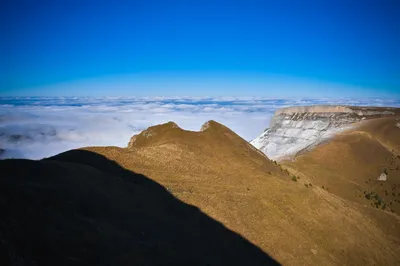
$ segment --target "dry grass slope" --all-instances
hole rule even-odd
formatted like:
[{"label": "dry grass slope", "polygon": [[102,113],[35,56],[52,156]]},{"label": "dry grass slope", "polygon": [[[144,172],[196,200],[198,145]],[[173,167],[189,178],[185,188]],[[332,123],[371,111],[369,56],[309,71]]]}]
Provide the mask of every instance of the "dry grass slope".
[{"label": "dry grass slope", "polygon": [[305,264],[332,265],[342,264],[346,265],[363,264],[393,264],[399,260],[399,218],[388,213],[382,218],[385,224],[391,224],[391,230],[387,230],[387,226],[381,226],[382,221],[375,220],[376,212],[366,212],[356,204],[317,187],[306,188],[303,184],[304,180],[300,179],[296,182],[290,181],[292,177],[230,130],[215,122],[210,122],[205,130],[197,132],[185,131],[173,123],[152,127],[135,137],[129,148],[124,149],[114,148],[87,148],[118,162],[124,167],[146,175],[168,188],[174,196],[187,203],[197,207],[232,230],[239,233],[282,263],[290,265]]},{"label": "dry grass slope", "polygon": [[[298,172],[303,174],[309,178],[311,182],[321,187],[327,188],[332,193],[349,200],[365,205],[391,212],[398,213],[400,210],[400,129],[395,125],[400,119],[399,116],[387,118],[381,118],[365,121],[355,128],[338,135],[329,142],[319,146],[313,150],[300,155],[293,161],[288,161],[283,164],[293,172]],[[379,181],[378,179],[383,172],[387,177],[387,181]]]}]

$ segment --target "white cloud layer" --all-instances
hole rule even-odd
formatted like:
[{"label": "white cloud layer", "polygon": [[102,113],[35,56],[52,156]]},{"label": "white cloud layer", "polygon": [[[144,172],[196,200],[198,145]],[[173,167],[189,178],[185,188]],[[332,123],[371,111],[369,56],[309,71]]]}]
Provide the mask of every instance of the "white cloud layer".
[{"label": "white cloud layer", "polygon": [[210,119],[215,120],[229,127],[245,139],[250,141],[260,134],[269,124],[270,119],[276,109],[287,106],[302,105],[325,104],[366,105],[400,107],[400,100],[392,99],[333,99],[329,98],[315,99],[271,99],[260,97],[160,97],[103,97],[99,98],[77,97],[0,97],[0,158],[21,158],[38,159],[51,156],[70,149],[86,146],[97,146],[101,145],[125,147],[131,136],[152,125],[173,121],[177,123],[181,128],[189,130],[199,130],[202,124]]}]

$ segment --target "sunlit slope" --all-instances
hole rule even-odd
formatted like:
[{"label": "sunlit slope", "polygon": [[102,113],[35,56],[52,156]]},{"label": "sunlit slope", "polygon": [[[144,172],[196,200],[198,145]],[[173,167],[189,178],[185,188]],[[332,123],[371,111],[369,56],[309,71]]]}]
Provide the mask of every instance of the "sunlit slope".
[{"label": "sunlit slope", "polygon": [[[293,265],[304,264],[327,265],[384,264],[393,264],[400,259],[399,237],[400,233],[400,219],[393,214],[377,212],[373,209],[365,211],[362,206],[336,196],[316,186],[305,187],[303,177],[296,182],[292,181],[292,177],[229,129],[211,120],[200,132],[185,131],[173,123],[152,127],[133,137],[128,148],[104,147],[94,147],[85,149],[102,154],[126,168],[145,175],[158,182],[168,189],[172,194],[184,202],[198,207],[204,212],[230,229],[238,233],[284,264]],[[374,215],[380,215],[380,220],[373,219]],[[394,228],[388,230],[388,223]]]},{"label": "sunlit slope", "polygon": [[[294,161],[288,161],[284,163],[289,169],[304,175],[313,183],[343,198],[386,211],[400,212],[400,139],[399,116],[389,118],[382,118],[366,121],[356,128],[338,135],[330,141],[296,157]],[[382,174],[386,175],[386,181],[377,180]]]}]

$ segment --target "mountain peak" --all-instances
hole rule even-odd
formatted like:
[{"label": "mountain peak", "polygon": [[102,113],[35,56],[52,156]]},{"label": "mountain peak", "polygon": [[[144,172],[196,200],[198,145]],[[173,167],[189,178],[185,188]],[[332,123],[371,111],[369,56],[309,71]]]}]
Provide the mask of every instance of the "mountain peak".
[{"label": "mountain peak", "polygon": [[128,147],[136,147],[143,146],[146,142],[146,145],[153,145],[159,142],[178,141],[188,141],[190,140],[197,141],[204,138],[207,134],[209,138],[211,133],[216,138],[221,135],[227,133],[231,133],[235,135],[235,133],[223,125],[213,120],[209,120],[202,125],[199,131],[193,131],[185,130],[181,128],[175,123],[171,121],[163,124],[152,126],[144,130],[140,133],[136,135],[132,136],[128,144]]},{"label": "mountain peak", "polygon": [[211,128],[218,129],[216,128],[224,129],[228,129],[225,126],[213,120],[208,120],[210,121],[205,122],[201,127],[200,131],[202,132],[207,130]]},{"label": "mountain peak", "polygon": [[182,131],[182,130],[175,122],[169,121],[170,122],[149,127],[140,133],[133,136],[131,138],[128,144],[128,147],[135,147],[144,143],[148,141],[147,140],[151,138],[152,139],[156,136],[161,136],[170,131],[178,131],[176,130]]}]

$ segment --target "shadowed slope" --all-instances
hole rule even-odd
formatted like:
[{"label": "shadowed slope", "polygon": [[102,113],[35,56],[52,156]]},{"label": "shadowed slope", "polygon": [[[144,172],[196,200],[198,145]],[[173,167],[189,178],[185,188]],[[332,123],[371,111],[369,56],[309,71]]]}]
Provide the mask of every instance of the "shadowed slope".
[{"label": "shadowed slope", "polygon": [[8,160],[0,161],[2,172],[0,180],[0,202],[1,206],[0,221],[2,265],[7,265],[8,252],[13,263],[25,263],[22,265],[261,265],[278,264],[257,247],[204,214],[197,208],[186,204],[176,199],[163,187],[144,176],[125,170],[117,164],[96,153],[76,149],[42,161],[18,160]]}]

